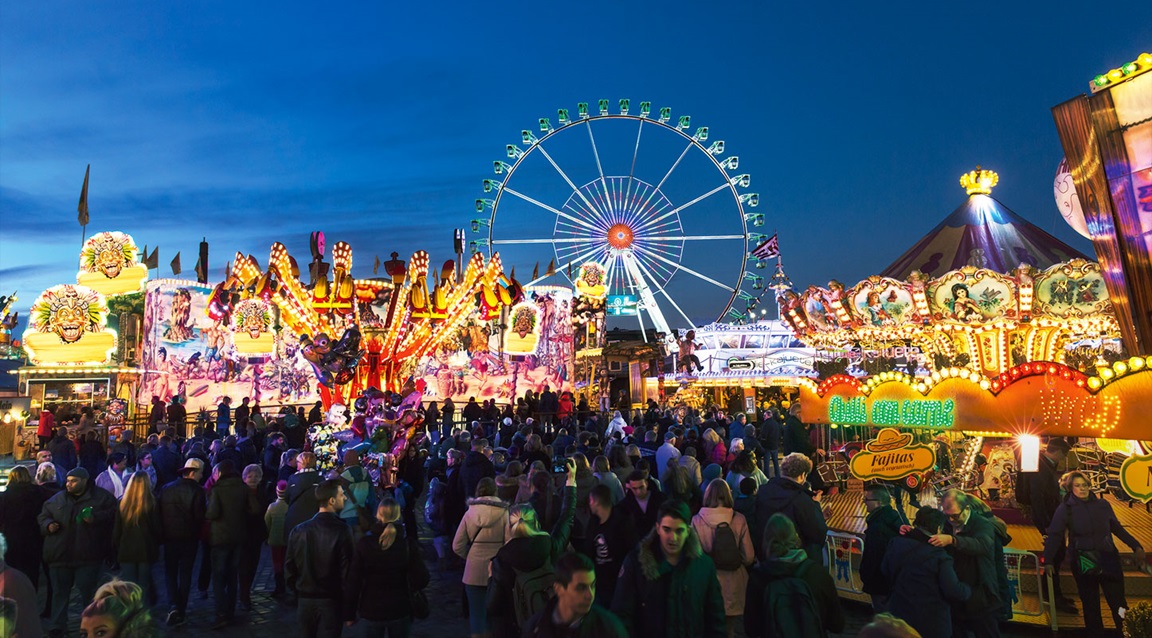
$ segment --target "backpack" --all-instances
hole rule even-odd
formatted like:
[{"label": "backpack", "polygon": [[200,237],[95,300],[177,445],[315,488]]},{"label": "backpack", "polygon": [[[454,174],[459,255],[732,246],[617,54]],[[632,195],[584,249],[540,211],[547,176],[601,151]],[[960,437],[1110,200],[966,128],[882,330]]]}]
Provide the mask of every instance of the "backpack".
[{"label": "backpack", "polygon": [[730,571],[739,569],[743,564],[740,550],[736,535],[728,523],[722,522],[713,527],[712,547],[710,554],[717,570]]},{"label": "backpack", "polygon": [[547,603],[555,594],[552,586],[555,581],[555,574],[551,561],[547,561],[542,565],[534,570],[526,571],[515,570],[516,575],[513,587],[513,604],[518,626],[523,628],[532,617],[543,609]]},{"label": "backpack", "polygon": [[765,638],[826,638],[820,613],[808,584],[800,577],[811,565],[811,561],[804,561],[793,575],[770,580],[765,588],[763,613],[765,614]]}]

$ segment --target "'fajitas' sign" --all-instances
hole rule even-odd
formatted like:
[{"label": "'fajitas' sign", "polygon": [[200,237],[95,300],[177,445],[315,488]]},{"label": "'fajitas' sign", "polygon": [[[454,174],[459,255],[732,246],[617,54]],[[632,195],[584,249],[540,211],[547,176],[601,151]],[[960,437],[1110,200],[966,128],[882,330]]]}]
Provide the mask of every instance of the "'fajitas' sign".
[{"label": "'fajitas' sign", "polygon": [[851,473],[857,478],[863,480],[898,480],[911,474],[927,472],[935,466],[935,453],[932,447],[913,443],[914,437],[910,434],[902,434],[894,428],[886,428],[881,430],[877,438],[867,443],[865,449],[853,456],[849,465]]}]

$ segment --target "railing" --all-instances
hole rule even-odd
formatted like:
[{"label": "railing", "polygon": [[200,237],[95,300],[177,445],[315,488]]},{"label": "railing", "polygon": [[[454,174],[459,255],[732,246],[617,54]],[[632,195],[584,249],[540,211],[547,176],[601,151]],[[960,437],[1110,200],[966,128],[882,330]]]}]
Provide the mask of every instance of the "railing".
[{"label": "railing", "polygon": [[859,577],[858,566],[864,550],[864,541],[860,536],[844,532],[828,531],[826,537],[826,549],[828,569],[838,590],[863,595],[862,584]]},{"label": "railing", "polygon": [[[1008,577],[1010,600],[1013,615],[1030,616],[1036,617],[1045,615],[1045,607],[1050,606],[1051,601],[1045,601],[1044,596],[1045,589],[1043,581],[1045,574],[1041,566],[1039,557],[1033,552],[1007,547],[1003,551],[1003,558]],[[1022,595],[1023,590],[1022,585],[1026,582],[1030,584],[1033,578],[1035,582],[1035,588],[1038,604],[1033,608],[1025,603],[1029,600]],[[1054,614],[1050,614],[1050,618],[1055,618]]]}]

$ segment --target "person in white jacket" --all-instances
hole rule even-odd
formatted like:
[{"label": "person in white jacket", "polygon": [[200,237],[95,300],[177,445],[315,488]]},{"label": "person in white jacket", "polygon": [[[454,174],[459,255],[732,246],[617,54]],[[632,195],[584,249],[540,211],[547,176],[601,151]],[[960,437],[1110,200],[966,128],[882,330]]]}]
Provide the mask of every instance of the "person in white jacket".
[{"label": "person in white jacket", "polygon": [[453,551],[466,561],[463,577],[468,603],[470,632],[471,638],[479,638],[488,634],[490,630],[486,610],[486,602],[490,563],[495,555],[509,538],[508,514],[508,504],[497,496],[497,488],[494,478],[484,476],[477,485],[475,498],[469,499],[468,508],[456,532],[453,543]]},{"label": "person in white jacket", "polygon": [[627,424],[619,411],[615,411],[606,431],[605,436],[605,441],[611,440],[614,432],[620,432],[621,438],[625,436],[625,428]]},{"label": "person in white jacket", "polygon": [[744,613],[748,575],[748,567],[752,565],[755,555],[747,521],[741,513],[734,511],[732,494],[728,484],[724,479],[716,478],[709,483],[704,496],[702,509],[693,517],[692,523],[705,553],[712,557],[716,530],[725,523],[734,535],[739,552],[741,565],[733,570],[717,568],[717,573],[725,608],[727,635],[731,638]]}]

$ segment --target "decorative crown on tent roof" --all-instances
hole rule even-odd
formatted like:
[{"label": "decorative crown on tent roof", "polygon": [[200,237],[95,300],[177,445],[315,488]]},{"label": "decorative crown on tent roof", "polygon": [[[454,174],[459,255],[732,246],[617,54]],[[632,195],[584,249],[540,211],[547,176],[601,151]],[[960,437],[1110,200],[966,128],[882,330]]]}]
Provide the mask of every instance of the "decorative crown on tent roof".
[{"label": "decorative crown on tent roof", "polygon": [[984,170],[978,165],[975,170],[967,173],[960,177],[960,183],[969,195],[976,194],[988,195],[998,182],[998,174],[990,170]]}]

